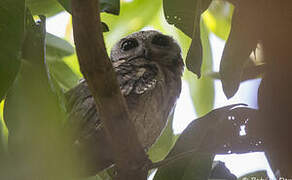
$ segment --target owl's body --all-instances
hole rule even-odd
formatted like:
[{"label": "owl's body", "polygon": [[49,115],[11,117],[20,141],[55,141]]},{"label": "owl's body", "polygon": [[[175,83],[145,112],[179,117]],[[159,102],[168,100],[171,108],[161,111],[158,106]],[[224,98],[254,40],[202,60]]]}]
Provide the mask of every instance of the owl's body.
[{"label": "owl's body", "polygon": [[[181,90],[181,77],[183,69],[183,64],[180,49],[176,42],[170,37],[155,31],[140,31],[120,40],[113,48],[111,54],[111,58],[114,70],[116,71],[117,79],[128,106],[129,113],[137,132],[138,138],[145,149],[147,149],[154,143],[161,133],[167,122],[168,117],[173,108]],[[76,133],[76,138],[74,144],[82,156],[86,170],[89,174],[93,174],[107,167],[113,163],[113,156],[112,151],[106,137],[102,121],[98,116],[93,97],[92,97],[85,80],[67,93],[69,116],[69,123]]]}]

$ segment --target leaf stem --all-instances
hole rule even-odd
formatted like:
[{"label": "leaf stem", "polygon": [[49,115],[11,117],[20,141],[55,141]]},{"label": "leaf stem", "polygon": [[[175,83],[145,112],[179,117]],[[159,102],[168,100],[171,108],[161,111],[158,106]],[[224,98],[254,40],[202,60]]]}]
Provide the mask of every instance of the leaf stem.
[{"label": "leaf stem", "polygon": [[196,149],[192,149],[192,150],[177,154],[173,156],[167,158],[163,160],[153,163],[148,166],[148,170],[154,169],[157,168],[164,166],[167,166],[178,160],[180,160],[186,157],[188,157],[198,152],[198,148],[194,148]]}]

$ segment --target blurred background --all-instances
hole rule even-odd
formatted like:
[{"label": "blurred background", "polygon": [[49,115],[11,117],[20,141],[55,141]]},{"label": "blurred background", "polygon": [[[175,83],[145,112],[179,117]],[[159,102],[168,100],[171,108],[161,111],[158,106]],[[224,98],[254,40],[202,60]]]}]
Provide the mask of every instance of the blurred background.
[{"label": "blurred background", "polygon": [[[215,0],[207,11],[203,15],[201,20],[204,24],[206,28],[202,31],[201,40],[208,43],[203,44],[204,51],[203,53],[204,63],[202,67],[202,77],[198,80],[196,75],[186,69],[183,76],[183,81],[182,92],[177,102],[172,125],[174,134],[180,134],[192,120],[204,115],[212,109],[236,103],[244,103],[253,108],[257,108],[257,89],[261,79],[249,80],[241,83],[239,90],[233,98],[227,100],[223,92],[221,85],[221,81],[211,77],[211,75],[219,71],[219,66],[222,53],[230,28],[231,19],[233,8],[230,4],[224,1]],[[144,0],[121,0],[121,7],[119,16],[103,13],[101,14],[102,21],[108,25],[110,31],[104,33],[106,45],[109,52],[113,44],[121,38],[136,31],[143,30],[154,29],[166,34],[173,36],[181,45],[183,57],[185,58],[191,42],[191,39],[179,30],[165,21],[162,4],[161,0],[150,1]],[[269,177],[274,177],[264,154],[265,153],[259,153],[219,155],[215,156],[215,160],[223,161],[229,170],[238,177],[254,171],[267,170]],[[48,32],[66,40],[73,45],[72,26],[70,14],[64,11],[47,19],[46,27]],[[82,78],[75,53],[74,54],[63,58],[63,60],[68,66],[75,73],[77,78]],[[242,133],[244,136],[244,129],[242,129]]]}]

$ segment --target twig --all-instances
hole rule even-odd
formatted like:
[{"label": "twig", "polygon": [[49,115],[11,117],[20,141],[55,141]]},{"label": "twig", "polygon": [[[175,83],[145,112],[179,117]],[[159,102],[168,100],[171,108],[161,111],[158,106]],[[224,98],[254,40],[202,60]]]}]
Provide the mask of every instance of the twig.
[{"label": "twig", "polygon": [[198,148],[195,149],[181,153],[175,155],[160,161],[155,163],[153,163],[148,166],[148,170],[154,169],[157,168],[164,166],[167,166],[176,161],[192,155],[193,155],[193,154],[198,152]]}]

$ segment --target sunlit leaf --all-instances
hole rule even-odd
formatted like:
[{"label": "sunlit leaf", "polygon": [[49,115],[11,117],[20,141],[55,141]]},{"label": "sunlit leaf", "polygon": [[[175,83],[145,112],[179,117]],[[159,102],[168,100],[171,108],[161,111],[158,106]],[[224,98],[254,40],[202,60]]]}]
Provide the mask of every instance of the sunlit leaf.
[{"label": "sunlit leaf", "polygon": [[107,49],[109,50],[118,39],[139,30],[144,27],[156,17],[161,7],[161,1],[136,0],[131,1],[133,2],[128,2],[122,1],[121,8],[119,16],[114,16],[109,14],[103,13],[101,15],[101,20],[106,23],[109,27],[110,31],[109,33],[104,33]]},{"label": "sunlit leaf", "polygon": [[173,120],[173,114],[169,117],[167,125],[163,131],[162,135],[159,138],[155,144],[149,149],[148,154],[150,159],[154,162],[161,160],[165,157],[170,150],[171,148],[174,144],[176,138],[173,132],[172,126]]},{"label": "sunlit leaf", "polygon": [[1,41],[0,48],[0,82],[1,86],[0,87],[0,102],[7,92],[8,88],[10,87],[14,80],[16,76],[20,66],[21,44],[22,44],[24,29],[24,23],[25,5],[23,0],[11,0],[7,1],[0,1],[0,43]]},{"label": "sunlit leaf", "polygon": [[[120,0],[101,0],[99,1],[100,3],[100,10],[101,12],[105,12],[116,15],[119,15],[120,9]],[[66,10],[67,11],[70,13],[71,13],[71,0],[57,0]]]},{"label": "sunlit leaf", "polygon": [[208,29],[210,30],[216,35],[221,38],[225,40],[227,40],[230,31],[231,25],[231,20],[233,12],[233,8],[234,9],[232,5],[226,1],[217,0],[213,0],[208,9],[203,15],[204,20]]},{"label": "sunlit leaf", "polygon": [[8,152],[8,131],[5,123],[3,119],[3,112],[4,102],[3,100],[0,104],[0,157],[6,153]]}]

